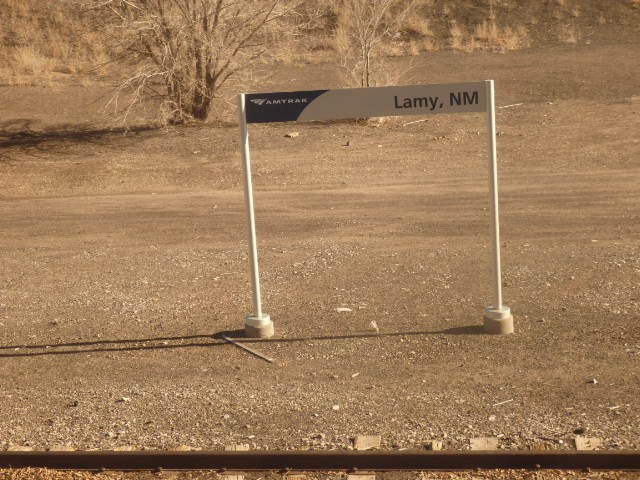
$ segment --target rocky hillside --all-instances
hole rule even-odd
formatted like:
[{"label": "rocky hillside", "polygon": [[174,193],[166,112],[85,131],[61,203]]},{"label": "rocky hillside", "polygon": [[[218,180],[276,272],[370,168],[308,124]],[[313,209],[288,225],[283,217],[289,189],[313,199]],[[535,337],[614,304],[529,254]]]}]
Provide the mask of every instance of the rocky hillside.
[{"label": "rocky hillside", "polygon": [[[452,49],[470,52],[480,50],[503,51],[560,44],[576,45],[626,43],[637,42],[640,37],[640,0],[417,0],[414,11],[408,16],[401,29],[386,40],[385,53],[389,55],[415,55],[427,51]],[[35,78],[47,80],[65,75],[84,76],[95,74],[110,64],[108,36],[95,12],[85,7],[90,2],[75,0],[0,0],[0,84],[30,83]],[[330,61],[335,51],[335,32],[345,0],[305,0],[301,8],[302,16],[296,16],[295,22],[305,24],[303,34],[284,39],[280,45],[282,53],[274,56],[282,60],[295,61],[300,58]]]}]

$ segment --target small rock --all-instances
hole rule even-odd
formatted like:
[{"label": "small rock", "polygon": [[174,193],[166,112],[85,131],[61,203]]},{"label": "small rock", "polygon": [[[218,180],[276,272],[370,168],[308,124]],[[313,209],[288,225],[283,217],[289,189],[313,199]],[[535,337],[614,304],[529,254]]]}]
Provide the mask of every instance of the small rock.
[{"label": "small rock", "polygon": [[587,381],[588,384],[594,384],[594,385],[598,384],[598,383],[597,379],[593,378],[593,379]]},{"label": "small rock", "polygon": [[367,119],[367,125],[373,127],[381,127],[381,126],[388,121],[387,117],[371,117]]},{"label": "small rock", "polygon": [[549,444],[548,441],[542,440],[534,440],[531,445],[531,450],[547,450],[552,449]]},{"label": "small rock", "polygon": [[343,146],[348,147],[350,147],[352,144],[351,140],[346,140],[348,141],[344,144],[343,145]]},{"label": "small rock", "polygon": [[245,476],[241,474],[235,473],[222,473],[221,476],[224,480],[244,480]]},{"label": "small rock", "polygon": [[301,134],[298,132],[290,132],[284,135],[286,136],[284,137],[289,138],[295,138],[299,136]]},{"label": "small rock", "polygon": [[360,374],[360,372],[356,372],[352,374],[351,377],[351,378],[355,378],[359,376]]},{"label": "small rock", "polygon": [[470,450],[478,450],[482,451],[487,450],[497,450],[498,446],[498,437],[475,437],[469,439],[470,445]]},{"label": "small rock", "polygon": [[9,445],[7,449],[7,451],[12,452],[29,451],[33,451],[33,448],[29,446],[13,445]]},{"label": "small rock", "polygon": [[354,440],[354,448],[357,450],[367,450],[376,448],[380,448],[381,442],[381,435],[357,435]]},{"label": "small rock", "polygon": [[438,440],[430,440],[424,443],[424,448],[427,450],[438,451],[443,449],[443,442]]},{"label": "small rock", "polygon": [[345,307],[339,307],[334,310],[339,313],[345,313],[352,312],[352,309]]},{"label": "small rock", "polygon": [[340,409],[340,405],[336,404],[332,406],[332,410],[337,411],[341,410]]},{"label": "small rock", "polygon": [[372,320],[369,324],[369,328],[377,333],[379,333],[379,328],[376,321],[374,320]]},{"label": "small rock", "polygon": [[125,403],[130,402],[131,398],[129,397],[123,396],[116,400],[116,402],[121,403]]},{"label": "small rock", "polygon": [[183,452],[190,451],[197,451],[201,449],[194,447],[186,445],[179,445],[169,450],[172,451],[180,452],[183,451]]},{"label": "small rock", "polygon": [[575,444],[577,450],[595,450],[598,448],[602,447],[602,439],[595,437],[576,436],[574,440]]},{"label": "small rock", "polygon": [[52,452],[68,452],[75,451],[76,449],[68,445],[54,445],[46,449],[49,451]]},{"label": "small rock", "polygon": [[250,445],[248,444],[233,444],[229,445],[226,445],[224,448],[225,451],[249,451],[250,449]]},{"label": "small rock", "polygon": [[349,473],[351,474],[347,474],[347,480],[376,480],[376,475],[373,473]]}]

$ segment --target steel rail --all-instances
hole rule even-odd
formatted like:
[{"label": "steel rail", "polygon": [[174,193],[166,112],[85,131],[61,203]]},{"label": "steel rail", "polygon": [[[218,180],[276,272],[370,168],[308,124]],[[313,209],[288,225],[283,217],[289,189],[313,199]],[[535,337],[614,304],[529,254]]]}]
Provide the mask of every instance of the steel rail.
[{"label": "steel rail", "polygon": [[44,468],[60,470],[114,470],[119,471],[162,470],[277,471],[390,471],[500,469],[553,469],[640,470],[640,451],[590,451],[586,452],[564,451],[474,451],[467,452],[417,451],[376,451],[372,452],[338,451],[198,451],[188,452],[158,451],[78,451],[68,452],[10,451],[0,452],[0,468]]}]

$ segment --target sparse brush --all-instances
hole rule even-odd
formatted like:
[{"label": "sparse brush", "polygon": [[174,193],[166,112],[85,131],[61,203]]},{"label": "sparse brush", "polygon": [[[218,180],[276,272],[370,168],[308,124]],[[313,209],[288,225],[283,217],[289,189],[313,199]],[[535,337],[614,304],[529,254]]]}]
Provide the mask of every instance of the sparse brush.
[{"label": "sparse brush", "polygon": [[579,42],[580,36],[579,32],[575,26],[571,25],[563,25],[558,32],[558,38],[561,42],[573,45],[577,44]]},{"label": "sparse brush", "polygon": [[13,49],[13,64],[17,74],[27,74],[41,76],[46,73],[52,71],[55,64],[55,60],[44,56],[34,46],[21,46]]},{"label": "sparse brush", "polygon": [[122,112],[124,120],[134,106],[142,104],[149,98],[159,102],[161,116],[167,123],[182,123],[191,119],[206,120],[210,113],[214,99],[220,96],[222,87],[230,83],[253,65],[269,57],[269,48],[292,26],[281,21],[291,13],[292,5],[280,0],[205,0],[198,2],[179,0],[168,3],[139,0],[92,0],[98,12],[103,12],[120,34],[118,41],[120,55],[131,63],[133,71],[117,88],[110,104],[118,111],[121,98],[128,98]]},{"label": "sparse brush", "polygon": [[490,50],[500,52],[504,52],[524,48],[530,46],[530,39],[526,27],[519,25],[514,28],[510,26],[504,27],[499,26],[495,19],[488,19],[475,26],[472,33],[467,30],[463,27],[453,22],[449,32],[450,36],[450,45],[452,49],[468,52],[472,52],[476,50]]},{"label": "sparse brush", "polygon": [[450,36],[450,45],[452,49],[457,50],[468,52],[475,50],[475,41],[473,37],[469,35],[465,28],[458,25],[454,23],[450,28],[449,32]]},{"label": "sparse brush", "polygon": [[336,30],[336,46],[343,75],[346,83],[353,86],[366,87],[387,84],[383,74],[385,69],[381,49],[384,40],[398,38],[407,18],[414,7],[415,1],[404,2],[399,0],[344,0],[335,4],[338,15]]},{"label": "sparse brush", "polygon": [[[0,35],[0,62],[9,73],[8,78],[14,83],[25,83],[25,79],[30,76],[39,83],[50,80],[53,73],[73,74],[83,69],[91,69],[94,58],[103,58],[107,55],[103,37],[95,41],[96,35],[94,21],[80,6],[78,0],[0,0],[0,11],[3,17]],[[93,35],[94,41],[87,41],[86,35]]]},{"label": "sparse brush", "polygon": [[433,37],[435,36],[430,24],[430,19],[411,15],[407,19],[405,25],[402,26],[403,31],[411,38],[418,38]]},{"label": "sparse brush", "polygon": [[515,29],[509,26],[505,27],[499,27],[495,20],[486,21],[475,27],[475,36],[479,44],[482,48],[503,52],[528,47],[530,44],[526,27],[519,25]]}]

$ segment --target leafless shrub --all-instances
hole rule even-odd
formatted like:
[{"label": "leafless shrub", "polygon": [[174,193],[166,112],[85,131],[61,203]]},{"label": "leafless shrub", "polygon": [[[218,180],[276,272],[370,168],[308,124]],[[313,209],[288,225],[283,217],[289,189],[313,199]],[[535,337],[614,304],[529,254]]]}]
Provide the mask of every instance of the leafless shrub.
[{"label": "leafless shrub", "polygon": [[336,46],[341,66],[348,84],[363,87],[368,87],[382,84],[380,72],[385,70],[382,66],[383,60],[380,50],[381,44],[386,39],[397,37],[415,3],[413,0],[336,0],[337,4],[335,9],[338,14],[336,30]]},{"label": "leafless shrub", "polygon": [[117,108],[123,93],[127,92],[124,116],[136,105],[149,98],[158,98],[163,119],[169,123],[178,123],[189,119],[206,120],[210,113],[214,99],[220,95],[221,88],[241,71],[265,52],[267,43],[277,36],[275,30],[281,27],[279,20],[292,11],[291,2],[283,7],[281,0],[93,0],[93,5],[110,13],[122,54],[135,65],[134,73],[124,80],[116,90],[111,104]]}]

